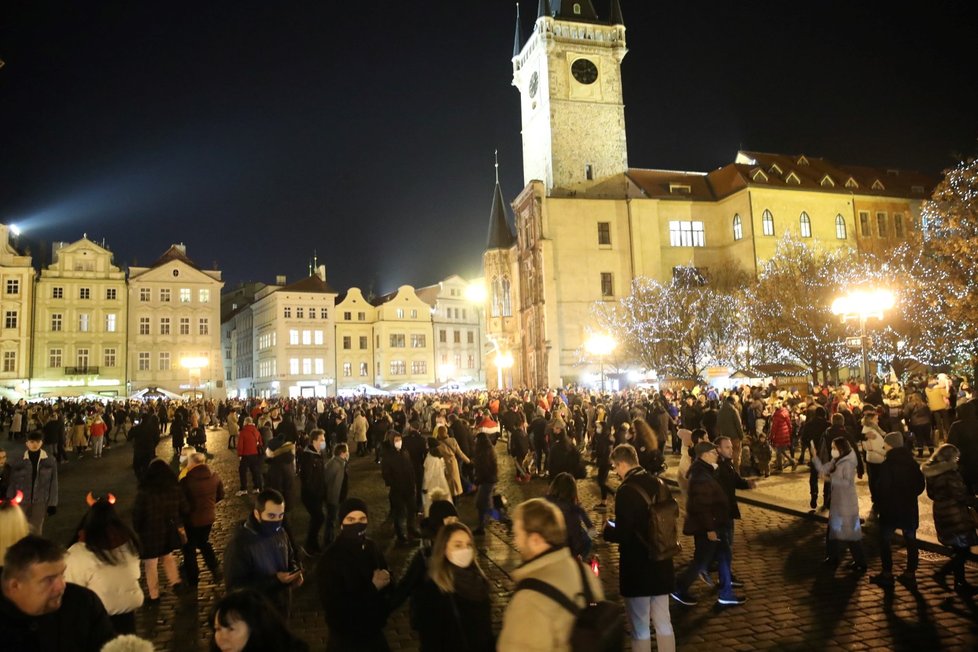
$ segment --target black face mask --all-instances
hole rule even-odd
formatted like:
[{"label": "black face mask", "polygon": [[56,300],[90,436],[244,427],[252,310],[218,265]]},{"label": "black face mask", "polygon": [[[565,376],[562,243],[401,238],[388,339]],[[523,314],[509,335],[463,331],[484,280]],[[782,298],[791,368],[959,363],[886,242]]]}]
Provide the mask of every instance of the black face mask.
[{"label": "black face mask", "polygon": [[271,536],[278,533],[282,529],[283,525],[282,521],[268,521],[260,520],[259,523],[261,533],[265,536]]},{"label": "black face mask", "polygon": [[341,535],[351,539],[360,539],[365,537],[367,527],[367,523],[354,523],[352,524],[344,524],[341,528]]}]

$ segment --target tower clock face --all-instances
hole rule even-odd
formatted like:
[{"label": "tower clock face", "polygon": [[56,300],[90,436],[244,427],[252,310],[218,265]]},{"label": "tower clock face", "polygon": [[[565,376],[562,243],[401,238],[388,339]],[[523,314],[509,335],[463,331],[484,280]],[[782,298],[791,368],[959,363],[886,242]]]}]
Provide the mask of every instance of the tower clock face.
[{"label": "tower clock face", "polygon": [[580,83],[584,85],[589,85],[594,83],[598,77],[598,69],[592,61],[583,58],[575,60],[571,67],[571,71],[575,79]]},{"label": "tower clock face", "polygon": [[529,87],[529,94],[531,98],[535,97],[537,93],[539,84],[539,77],[537,72],[534,72],[530,78]]}]

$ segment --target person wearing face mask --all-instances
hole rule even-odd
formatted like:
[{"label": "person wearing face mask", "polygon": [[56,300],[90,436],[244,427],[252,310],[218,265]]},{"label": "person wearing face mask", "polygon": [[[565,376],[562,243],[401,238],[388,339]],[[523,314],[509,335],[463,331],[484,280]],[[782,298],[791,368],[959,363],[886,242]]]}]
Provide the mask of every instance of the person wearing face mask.
[{"label": "person wearing face mask", "polygon": [[860,573],[867,571],[867,564],[861,541],[862,537],[858,499],[855,486],[857,471],[857,453],[853,449],[847,437],[839,436],[832,441],[830,454],[833,461],[826,464],[821,461],[812,443],[812,462],[822,478],[830,478],[831,492],[827,538],[827,554],[824,563],[834,568],[838,565],[842,544],[847,545],[852,556],[852,561],[847,565],[848,569]]},{"label": "person wearing face mask", "polygon": [[300,587],[304,580],[302,571],[287,533],[283,527],[286,506],[284,497],[277,490],[265,489],[257,495],[253,511],[248,517],[234,532],[225,552],[225,582],[227,590],[242,588],[252,588],[265,594],[283,616],[288,619],[291,604],[291,589]]},{"label": "person wearing face mask", "polygon": [[343,442],[334,446],[333,455],[325,465],[325,481],[326,491],[325,500],[326,510],[325,533],[325,545],[328,546],[334,538],[334,529],[340,504],[347,498],[348,486],[348,463],[350,455],[348,445]]},{"label": "person wearing face mask", "polygon": [[386,652],[390,649],[382,632],[391,610],[389,598],[394,588],[386,559],[372,539],[366,537],[368,522],[368,508],[365,502],[357,498],[347,498],[340,506],[338,511],[341,527],[339,535],[325,552],[317,568],[317,583],[326,622],[329,630],[326,652]]},{"label": "person wearing face mask", "polygon": [[197,550],[199,550],[215,582],[220,582],[223,578],[213,547],[208,539],[216,516],[216,503],[224,499],[224,489],[222,479],[206,463],[206,455],[193,450],[188,457],[185,476],[179,481],[190,508],[184,516],[184,522],[187,540],[183,547],[183,578],[191,585],[197,585],[199,578],[199,568],[197,562]]},{"label": "person wearing face mask", "polygon": [[382,457],[382,475],[385,483],[389,489],[389,495],[391,510],[391,518],[394,524],[397,544],[402,545],[407,543],[406,534],[418,535],[414,525],[416,487],[418,479],[415,475],[413,462],[407,451],[403,449],[403,438],[399,432],[393,430],[388,433],[389,448]]},{"label": "person wearing face mask", "polygon": [[305,549],[310,554],[321,554],[323,548],[319,542],[319,533],[325,522],[324,511],[326,496],[326,479],[325,470],[327,459],[325,453],[327,444],[325,431],[317,428],[310,432],[308,446],[303,449],[299,455],[298,466],[302,502],[309,515],[309,521]]},{"label": "person wearing face mask", "polygon": [[893,562],[891,547],[897,528],[902,531],[907,550],[907,564],[904,573],[899,576],[901,583],[913,589],[916,585],[916,574],[919,558],[916,536],[916,531],[919,525],[919,512],[918,497],[925,489],[924,477],[909,447],[905,447],[902,433],[892,432],[882,438],[882,444],[884,459],[875,472],[869,475],[876,480],[876,506],[879,517],[879,537],[882,572],[872,577],[871,581],[884,589],[893,587],[894,581],[892,572]]},{"label": "person wearing face mask", "polygon": [[416,591],[412,599],[412,627],[418,632],[421,651],[464,650],[468,652],[490,652],[495,649],[495,639],[492,629],[490,594],[490,583],[476,560],[476,552],[472,533],[466,525],[456,522],[443,526],[434,541],[426,579]]},{"label": "person wearing face mask", "polygon": [[696,459],[690,467],[687,504],[683,533],[694,537],[694,557],[688,567],[676,579],[676,589],[671,595],[678,602],[686,606],[693,606],[698,603],[689,593],[689,588],[696,578],[707,572],[713,559],[717,561],[720,582],[718,604],[722,606],[743,604],[747,598],[734,595],[730,567],[731,555],[730,542],[725,539],[730,526],[731,510],[727,496],[717,478],[719,452],[714,444],[700,441],[694,448]]}]

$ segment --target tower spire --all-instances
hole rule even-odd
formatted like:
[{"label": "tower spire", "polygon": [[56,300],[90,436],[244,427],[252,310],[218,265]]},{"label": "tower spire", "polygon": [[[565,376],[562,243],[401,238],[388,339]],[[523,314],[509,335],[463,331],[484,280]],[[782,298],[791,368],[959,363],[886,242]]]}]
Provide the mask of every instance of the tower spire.
[{"label": "tower spire", "polygon": [[620,5],[620,0],[612,0],[611,5],[610,25],[620,25],[624,26],[624,21]]},{"label": "tower spire", "polygon": [[487,243],[487,250],[500,249],[507,249],[514,243],[514,238],[509,226],[507,214],[499,180],[498,149],[495,153],[495,172],[496,180],[493,197]]},{"label": "tower spire", "polygon": [[551,6],[549,0],[539,0],[538,5],[537,18],[546,17],[552,17],[552,13]]},{"label": "tower spire", "polygon": [[513,58],[516,58],[521,52],[523,43],[519,3],[517,0],[516,5],[516,22],[514,40]]}]

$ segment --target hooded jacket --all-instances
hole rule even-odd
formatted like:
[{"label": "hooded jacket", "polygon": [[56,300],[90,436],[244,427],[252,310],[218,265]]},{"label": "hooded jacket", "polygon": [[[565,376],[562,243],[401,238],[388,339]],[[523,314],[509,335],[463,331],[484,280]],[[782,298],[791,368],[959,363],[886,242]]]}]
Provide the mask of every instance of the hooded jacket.
[{"label": "hooded jacket", "polygon": [[950,545],[961,535],[970,535],[970,541],[974,543],[975,525],[968,512],[968,505],[975,505],[975,497],[969,493],[955,463],[951,462],[923,463],[921,470],[925,478],[927,494],[933,501],[933,516],[939,541],[946,545]]},{"label": "hooded jacket", "polygon": [[184,520],[188,526],[199,527],[213,524],[216,517],[216,503],[221,501],[224,496],[224,491],[222,479],[205,464],[199,464],[188,471],[180,483],[188,504],[188,510]]}]

